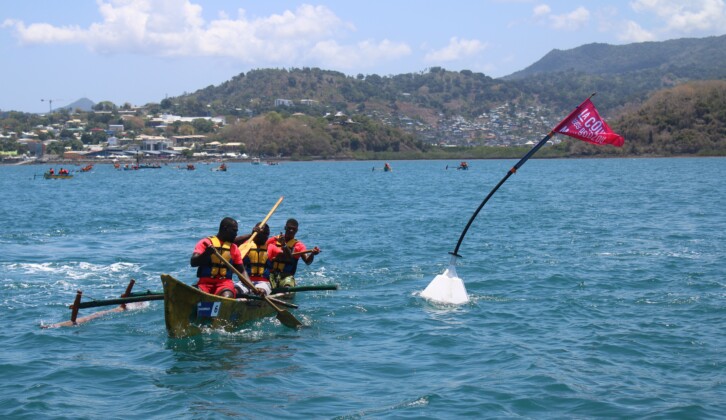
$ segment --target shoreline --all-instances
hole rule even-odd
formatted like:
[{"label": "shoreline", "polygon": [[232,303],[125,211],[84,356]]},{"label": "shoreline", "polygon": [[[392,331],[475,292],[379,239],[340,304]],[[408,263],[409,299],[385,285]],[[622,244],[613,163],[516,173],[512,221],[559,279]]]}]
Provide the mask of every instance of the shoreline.
[{"label": "shoreline", "polygon": [[[341,158],[322,159],[324,158],[300,159],[279,158],[261,161],[260,165],[267,165],[269,161],[277,164],[283,162],[348,162],[353,161],[370,162],[393,161],[441,161],[511,160],[516,160],[522,157],[462,158],[458,157],[444,158],[439,157],[433,158],[398,158],[390,156],[386,158],[369,159]],[[10,162],[0,159],[0,166],[22,166],[26,165],[41,166],[83,166],[91,164],[113,165],[117,163],[121,165],[135,165],[140,163],[124,160],[90,159],[71,160],[66,159],[44,161],[30,160],[26,161]],[[554,156],[540,157],[534,156],[530,159],[542,160],[549,159],[649,159],[672,158],[722,158],[726,156],[714,155],[703,156],[699,155],[645,156],[636,155],[632,156],[616,156],[597,155],[593,156]],[[223,159],[200,159],[168,160],[164,159],[146,160],[139,164],[169,166],[193,163],[198,164],[247,163],[252,164],[252,159],[221,158]]]}]

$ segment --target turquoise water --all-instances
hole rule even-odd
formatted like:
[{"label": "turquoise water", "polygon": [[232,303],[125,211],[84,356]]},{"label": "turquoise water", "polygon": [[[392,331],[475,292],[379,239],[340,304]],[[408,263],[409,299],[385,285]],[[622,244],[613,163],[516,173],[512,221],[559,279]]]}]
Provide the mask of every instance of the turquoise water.
[{"label": "turquoise water", "polygon": [[[5,319],[0,360],[0,417],[5,418],[226,418],[634,418],[722,418],[726,412],[726,237],[726,158],[687,159],[531,160],[501,187],[474,222],[461,247],[457,270],[473,301],[458,307],[435,306],[417,296],[447,266],[460,232],[480,202],[516,160],[470,161],[470,171],[445,170],[459,162],[432,161],[392,162],[393,173],[382,172],[383,162],[330,162],[284,163],[278,166],[231,164],[227,173],[210,171],[214,165],[199,165],[195,172],[174,167],[120,172],[105,164],[65,182],[36,178],[46,167],[0,166],[0,309]],[[243,232],[262,219],[280,195],[285,200],[270,221],[273,233],[279,232],[288,216],[300,220],[299,239],[323,250],[312,265],[299,268],[300,284],[340,284],[339,291],[298,293],[294,314],[307,326],[297,331],[283,327],[274,317],[254,322],[235,333],[212,332],[190,339],[169,339],[165,331],[162,302],[152,302],[72,328],[40,329],[40,325],[67,320],[76,289],[95,299],[117,297],[132,277],[138,281],[135,290],[161,290],[159,275],[166,272],[191,284],[194,272],[188,261],[197,239],[215,233],[222,216],[236,217]]]}]

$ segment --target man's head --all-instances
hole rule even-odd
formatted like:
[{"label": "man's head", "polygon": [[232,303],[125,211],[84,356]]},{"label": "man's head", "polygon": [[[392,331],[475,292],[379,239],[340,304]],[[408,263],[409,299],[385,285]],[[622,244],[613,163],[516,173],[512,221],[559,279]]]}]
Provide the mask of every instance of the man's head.
[{"label": "man's head", "polygon": [[261,225],[258,223],[254,226],[257,227],[261,227],[262,231],[258,233],[255,237],[254,242],[258,245],[264,245],[267,240],[268,240],[270,232],[270,228],[267,224]]},{"label": "man's head", "polygon": [[228,242],[232,242],[237,235],[238,229],[238,225],[237,221],[230,217],[226,217],[220,222],[219,231],[217,236],[220,240]]},{"label": "man's head", "polygon": [[296,232],[297,234],[299,224],[298,224],[297,220],[296,220],[292,218],[287,220],[284,230],[285,230],[285,239],[288,240],[295,238]]}]

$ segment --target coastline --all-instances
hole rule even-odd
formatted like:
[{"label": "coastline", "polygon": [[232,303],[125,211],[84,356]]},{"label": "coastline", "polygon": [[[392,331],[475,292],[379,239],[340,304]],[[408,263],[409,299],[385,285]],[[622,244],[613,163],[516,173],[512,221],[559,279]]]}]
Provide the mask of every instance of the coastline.
[{"label": "coastline", "polygon": [[[428,160],[432,161],[501,160],[510,160],[522,158],[521,156],[501,157],[439,157],[403,157],[388,156],[377,158],[347,158],[339,157],[327,159],[318,157],[307,159],[278,158],[266,160],[261,164],[288,162],[332,162],[369,161],[373,162],[384,161],[405,161]],[[126,165],[139,164],[133,160],[85,159],[56,159],[43,161],[32,160],[9,161],[5,159],[0,161],[0,166],[20,166],[25,165],[44,166],[83,166],[91,164],[96,165],[111,165],[115,164]],[[624,156],[602,155],[574,156],[535,156],[530,157],[535,160],[566,159],[643,159],[676,158],[714,158],[725,157],[720,155],[672,155],[668,156],[660,155],[628,155]],[[143,164],[166,166],[194,163],[199,164],[244,163],[252,163],[252,159],[228,158],[199,159],[193,158],[189,159],[178,159],[168,160],[164,159],[144,160]]]}]

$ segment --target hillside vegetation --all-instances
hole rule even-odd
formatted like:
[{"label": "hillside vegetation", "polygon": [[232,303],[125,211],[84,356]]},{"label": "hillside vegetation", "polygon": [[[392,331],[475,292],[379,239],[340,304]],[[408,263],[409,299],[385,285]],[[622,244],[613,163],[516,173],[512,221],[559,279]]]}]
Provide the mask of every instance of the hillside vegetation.
[{"label": "hillside vegetation", "polygon": [[[591,93],[598,92],[593,102],[613,129],[626,137],[625,148],[601,147],[558,136],[562,143],[539,151],[537,156],[617,156],[724,155],[726,112],[723,87],[726,82],[726,36],[621,45],[591,44],[565,51],[554,50],[526,69],[499,80],[467,70],[457,72],[435,67],[416,73],[385,76],[359,74],[354,76],[317,68],[259,69],[242,73],[221,84],[149,104],[133,118],[116,114],[116,105],[103,101],[93,108],[112,113],[86,116],[89,128],[106,129],[108,124],[134,125],[149,133],[143,119],[164,113],[186,116],[226,116],[227,125],[220,129],[202,131],[213,140],[243,144],[242,149],[250,154],[296,158],[463,158],[518,157]],[[64,112],[46,117],[5,113],[2,128],[17,132],[31,130],[40,125],[68,117]],[[200,133],[204,119],[197,124],[177,124],[165,128],[165,135]]]},{"label": "hillside vegetation", "polygon": [[612,124],[626,138],[626,153],[637,155],[726,155],[726,81],[704,81],[687,83],[673,88],[656,92],[641,106],[631,112],[626,112]]}]

